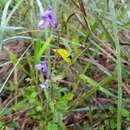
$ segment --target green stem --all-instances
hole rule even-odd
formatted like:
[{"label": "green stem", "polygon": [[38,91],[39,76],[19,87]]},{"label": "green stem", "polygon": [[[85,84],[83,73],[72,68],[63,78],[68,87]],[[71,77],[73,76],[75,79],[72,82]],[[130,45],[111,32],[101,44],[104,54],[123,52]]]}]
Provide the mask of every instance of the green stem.
[{"label": "green stem", "polygon": [[[51,73],[51,61],[50,48],[50,44],[47,49],[47,53],[48,65],[48,70],[50,76]],[[50,33],[50,31],[46,29],[45,34],[45,38],[47,39]]]},{"label": "green stem", "polygon": [[3,41],[3,36],[4,32],[2,28],[0,31],[0,50],[1,52]]},{"label": "green stem", "polygon": [[118,33],[116,21],[116,16],[114,7],[114,3],[113,0],[109,0],[109,5],[110,11],[112,18],[112,22],[114,37],[115,41],[116,53],[117,61],[116,59],[117,63],[117,74],[118,78],[117,76],[118,80],[117,78],[118,82],[118,101],[117,116],[117,130],[121,130],[121,118],[122,102],[122,77],[121,62],[121,56],[120,52],[121,50],[118,37]]}]

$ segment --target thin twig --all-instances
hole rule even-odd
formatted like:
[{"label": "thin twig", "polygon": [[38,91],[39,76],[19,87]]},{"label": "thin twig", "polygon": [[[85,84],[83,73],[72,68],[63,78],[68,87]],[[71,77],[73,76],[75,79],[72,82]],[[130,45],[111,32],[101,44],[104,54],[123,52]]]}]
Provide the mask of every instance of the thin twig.
[{"label": "thin twig", "polygon": [[79,6],[75,1],[76,0],[70,0],[77,8],[81,8]]}]

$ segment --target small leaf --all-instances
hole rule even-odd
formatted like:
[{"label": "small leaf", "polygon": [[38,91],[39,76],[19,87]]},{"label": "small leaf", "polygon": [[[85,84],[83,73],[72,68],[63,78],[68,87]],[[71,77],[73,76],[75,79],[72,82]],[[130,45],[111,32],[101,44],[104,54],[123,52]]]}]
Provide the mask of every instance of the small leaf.
[{"label": "small leaf", "polygon": [[124,109],[122,109],[121,112],[122,116],[125,117],[129,117],[129,113],[128,110]]},{"label": "small leaf", "polygon": [[0,130],[4,130],[4,126],[3,122],[0,121]]},{"label": "small leaf", "polygon": [[115,119],[111,119],[110,121],[110,125],[112,129],[115,129],[116,128],[116,124],[114,120]]},{"label": "small leaf", "polygon": [[[51,36],[47,38],[47,39],[41,48],[38,54],[39,59],[43,56],[42,55],[48,47],[53,37],[52,34]],[[41,60],[39,60],[39,61],[40,61]]]},{"label": "small leaf", "polygon": [[72,94],[74,93],[69,93],[62,97],[62,100],[67,101],[73,100],[72,99],[74,95]]},{"label": "small leaf", "polygon": [[49,122],[47,128],[47,130],[58,130],[58,128],[57,124],[53,123],[54,122]]},{"label": "small leaf", "polygon": [[[18,63],[17,66],[18,70],[19,69],[28,75],[30,74],[28,72],[21,63]],[[11,54],[10,56],[10,60],[15,64],[19,61],[18,60],[16,56],[17,55]]]},{"label": "small leaf", "polygon": [[14,105],[13,108],[14,111],[18,111],[23,109],[27,107],[29,104],[28,104],[26,99]]}]

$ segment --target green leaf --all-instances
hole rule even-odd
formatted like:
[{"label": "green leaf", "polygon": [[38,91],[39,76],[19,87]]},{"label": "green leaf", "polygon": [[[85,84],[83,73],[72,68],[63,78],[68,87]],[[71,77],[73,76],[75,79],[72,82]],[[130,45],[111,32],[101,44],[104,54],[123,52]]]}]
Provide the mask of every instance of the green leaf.
[{"label": "green leaf", "polygon": [[[7,20],[8,10],[10,5],[12,1],[13,0],[8,0],[5,5],[4,8],[3,13],[1,17],[1,27],[5,27],[7,23],[6,18]],[[0,50],[1,48],[3,43],[2,39],[3,40],[4,33],[4,29],[3,29],[1,30],[0,31]]]},{"label": "green leaf", "polygon": [[38,39],[36,43],[34,45],[34,60],[35,64],[38,64],[40,61],[39,55],[38,54],[40,50],[42,43],[41,39]]},{"label": "green leaf", "polygon": [[130,116],[126,118],[128,119],[127,120],[130,122]]},{"label": "green leaf", "polygon": [[47,130],[58,130],[58,128],[57,124],[53,123],[54,122],[49,122],[47,128]]},{"label": "green leaf", "polygon": [[52,34],[51,36],[47,38],[46,42],[45,42],[40,50],[40,52],[38,54],[39,58],[41,58],[43,54],[48,47],[53,37]]},{"label": "green leaf", "polygon": [[121,113],[123,117],[129,117],[129,111],[125,109],[122,108]]},{"label": "green leaf", "polygon": [[0,130],[4,130],[4,126],[3,122],[0,121]]},{"label": "green leaf", "polygon": [[115,129],[116,128],[116,124],[114,120],[115,119],[111,119],[110,121],[110,125],[112,129]]},{"label": "green leaf", "polygon": [[23,110],[21,109],[27,108],[28,104],[27,99],[23,99],[25,100],[21,101],[13,106],[12,109],[16,111]]},{"label": "green leaf", "polygon": [[99,126],[98,128],[99,130],[103,130],[105,129],[101,126]]},{"label": "green leaf", "polygon": [[43,45],[42,42],[39,38],[38,40],[34,45],[35,50],[34,48],[34,54],[35,64],[38,64],[39,63],[42,56],[44,52],[45,52],[49,45],[53,37],[51,34],[50,38],[49,36]]},{"label": "green leaf", "polygon": [[46,41],[40,50],[39,55],[40,58],[42,55],[45,51],[49,45],[53,37],[51,34],[50,38],[49,36]]},{"label": "green leaf", "polygon": [[55,105],[55,110],[59,112],[64,115],[67,113],[68,108],[66,102],[67,101],[61,100],[60,100],[56,102]]},{"label": "green leaf", "polygon": [[109,96],[115,97],[115,95],[107,89],[100,85],[100,83],[98,83],[89,77],[85,75],[81,74],[80,77],[81,79],[86,80],[89,84],[93,86],[93,92],[89,94],[91,94],[96,91],[98,90],[104,93]]},{"label": "green leaf", "polygon": [[121,115],[122,107],[122,92],[123,94],[122,85],[123,87],[122,82],[122,71],[121,58],[122,60],[121,55],[121,49],[119,40],[118,35],[118,30],[119,32],[117,22],[117,16],[115,6],[114,0],[109,0],[109,7],[110,13],[112,20],[112,25],[113,37],[115,45],[116,51],[116,58],[117,56],[116,63],[117,73],[118,89],[118,98],[117,102],[118,106],[117,111],[117,130],[121,130],[122,126],[122,121],[121,117],[122,113]]},{"label": "green leaf", "polygon": [[72,94],[74,93],[69,93],[62,97],[62,100],[67,101],[73,100],[72,99],[74,95]]},{"label": "green leaf", "polygon": [[[22,64],[18,63],[17,65],[18,69],[19,69],[25,73],[25,74],[29,75],[28,71],[26,70]],[[11,54],[10,56],[10,60],[15,64],[19,61],[18,60],[16,56],[17,55]]]}]

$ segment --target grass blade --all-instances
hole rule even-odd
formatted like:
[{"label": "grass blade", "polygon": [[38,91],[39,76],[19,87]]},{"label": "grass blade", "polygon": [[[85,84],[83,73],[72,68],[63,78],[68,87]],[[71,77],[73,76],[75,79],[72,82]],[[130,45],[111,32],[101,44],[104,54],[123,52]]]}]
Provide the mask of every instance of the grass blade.
[{"label": "grass blade", "polygon": [[120,47],[118,36],[118,33],[116,21],[116,16],[114,7],[114,3],[113,0],[110,0],[109,3],[110,12],[112,17],[112,21],[113,31],[115,41],[116,53],[117,61],[116,59],[117,63],[117,74],[118,80],[117,78],[118,82],[118,101],[117,116],[117,130],[121,130],[121,118],[122,102],[122,75],[121,64]]},{"label": "grass blade", "polygon": [[93,88],[94,93],[97,89],[98,90],[109,96],[115,97],[115,95],[108,90],[102,86],[101,87],[100,83],[98,83],[89,77],[85,75],[81,74],[80,77],[81,79],[85,80],[91,85],[95,88]]},{"label": "grass blade", "polygon": [[9,20],[13,17],[12,16],[22,3],[23,1],[24,0],[20,0],[13,9],[8,16],[6,20],[6,24],[8,24]]},{"label": "grass blade", "polygon": [[[9,0],[6,4],[4,8],[3,13],[1,20],[1,28],[4,28],[6,25],[6,20],[8,12],[8,9],[10,5],[12,0]],[[4,29],[1,29],[0,32],[0,47],[1,49],[2,45],[3,41],[2,43],[4,33]]]}]

